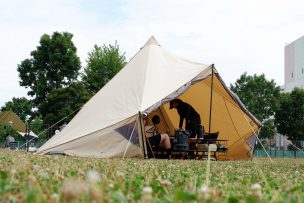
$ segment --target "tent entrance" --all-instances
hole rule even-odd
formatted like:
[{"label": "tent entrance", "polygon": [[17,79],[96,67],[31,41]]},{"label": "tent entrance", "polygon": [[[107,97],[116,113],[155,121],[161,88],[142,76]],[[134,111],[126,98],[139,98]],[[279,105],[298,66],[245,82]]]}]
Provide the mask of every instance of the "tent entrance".
[{"label": "tent entrance", "polygon": [[[244,111],[244,108],[229,90],[222,81],[218,74],[215,74],[213,79],[212,112],[211,120],[209,119],[211,95],[210,93],[212,77],[210,75],[204,79],[193,84],[187,88],[188,89],[176,98],[178,98],[191,105],[200,115],[202,124],[207,132],[211,122],[210,132],[219,132],[218,140],[227,140],[228,151],[227,156],[228,159],[250,159],[252,152],[252,146],[248,144],[248,140],[252,135],[252,128],[257,131],[260,127],[252,117]],[[150,125],[152,122],[151,120],[154,115],[158,115],[161,119],[158,129],[162,133],[167,133],[171,136],[174,136],[175,131],[178,127],[179,121],[179,116],[176,109],[169,109],[169,100],[167,102],[148,114],[148,121]],[[247,118],[252,125],[251,128],[246,120]]]}]

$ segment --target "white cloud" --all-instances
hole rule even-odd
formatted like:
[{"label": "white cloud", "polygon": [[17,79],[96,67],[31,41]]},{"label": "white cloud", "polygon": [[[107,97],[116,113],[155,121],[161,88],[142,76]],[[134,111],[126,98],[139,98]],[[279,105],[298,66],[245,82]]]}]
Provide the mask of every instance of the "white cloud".
[{"label": "white cloud", "polygon": [[267,78],[273,79],[282,86],[284,75],[284,45],[291,42],[304,34],[303,20],[304,20],[303,3],[299,0],[282,1],[274,0],[264,1],[260,0],[252,1],[235,0],[229,1],[201,1],[197,0],[189,1],[164,0],[144,1],[139,0],[129,1],[71,1],[62,1],[58,0],[46,1],[33,0],[23,1],[12,0],[10,1],[0,1],[1,48],[0,75],[0,106],[13,97],[26,96],[26,91],[18,85],[17,65],[24,59],[29,57],[31,51],[35,49],[42,34],[51,34],[55,31],[67,31],[74,34],[74,42],[78,49],[78,53],[84,65],[88,53],[95,43],[99,45],[113,43],[116,39],[122,50],[127,52],[127,58],[132,57],[150,36],[154,35],[164,48],[185,58],[204,63],[214,63],[227,84],[234,82],[240,75],[246,71],[250,74],[258,74],[265,73]]}]

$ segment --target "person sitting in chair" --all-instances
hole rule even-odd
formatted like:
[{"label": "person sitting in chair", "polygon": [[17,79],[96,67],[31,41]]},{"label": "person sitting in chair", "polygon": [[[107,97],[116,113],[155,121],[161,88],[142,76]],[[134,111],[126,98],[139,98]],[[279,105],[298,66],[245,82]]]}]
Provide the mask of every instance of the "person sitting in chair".
[{"label": "person sitting in chair", "polygon": [[202,128],[200,116],[197,112],[192,106],[185,102],[184,102],[180,99],[174,99],[170,101],[170,105],[169,109],[176,108],[179,115],[180,116],[179,127],[181,129],[183,125],[183,123],[184,119],[186,122],[185,129],[191,133],[190,137],[193,138],[195,138],[197,134],[197,138],[202,139],[203,137],[203,126]]},{"label": "person sitting in chair", "polygon": [[152,119],[153,125],[145,125],[149,122],[147,122],[147,117],[144,121],[145,127],[145,135],[147,138],[150,146],[153,147],[159,147],[159,146],[166,150],[168,155],[170,155],[171,149],[171,144],[169,135],[166,133],[159,133],[157,130],[155,125],[159,123],[159,118],[158,116],[154,116]]}]

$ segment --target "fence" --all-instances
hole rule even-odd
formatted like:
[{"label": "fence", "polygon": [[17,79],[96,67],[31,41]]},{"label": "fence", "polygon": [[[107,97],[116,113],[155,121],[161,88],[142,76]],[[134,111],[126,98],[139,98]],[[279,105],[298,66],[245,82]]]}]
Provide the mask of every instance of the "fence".
[{"label": "fence", "polygon": [[[267,157],[268,155],[271,157],[276,157],[281,158],[279,157],[294,158],[304,158],[304,154],[303,150],[304,146],[304,140],[298,140],[293,143],[289,140],[286,138],[288,137],[278,134],[271,139],[265,139],[261,140],[263,147],[260,142],[256,142],[256,144],[254,148],[254,156],[259,157]],[[264,146],[267,152],[267,153],[264,151],[263,146]]]},{"label": "fence", "polygon": [[[38,140],[31,141],[29,145],[30,147],[34,147],[38,148],[42,146],[47,140],[45,139],[36,139]],[[21,150],[22,149],[26,149],[26,141],[24,140],[17,140],[18,144]],[[7,141],[0,141],[0,148],[5,146],[6,142]],[[20,147],[21,146],[23,147]]]},{"label": "fence", "polygon": [[[304,158],[304,153],[298,150],[267,150],[267,154],[268,153],[270,157],[275,157],[282,158],[286,157],[287,158]],[[258,149],[254,150],[254,156],[257,157],[267,157],[267,156],[266,152],[262,149]]]}]

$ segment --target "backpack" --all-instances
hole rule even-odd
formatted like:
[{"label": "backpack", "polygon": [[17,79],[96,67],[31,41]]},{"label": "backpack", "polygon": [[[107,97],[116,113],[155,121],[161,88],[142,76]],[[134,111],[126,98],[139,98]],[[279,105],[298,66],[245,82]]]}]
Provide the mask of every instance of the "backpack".
[{"label": "backpack", "polygon": [[190,137],[190,133],[187,131],[178,129],[177,131],[176,129],[175,135],[175,139],[173,141],[173,149],[176,150],[187,150],[189,149],[188,138]]}]

